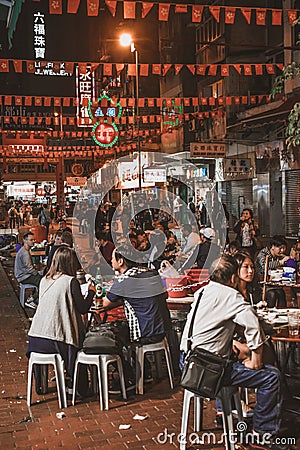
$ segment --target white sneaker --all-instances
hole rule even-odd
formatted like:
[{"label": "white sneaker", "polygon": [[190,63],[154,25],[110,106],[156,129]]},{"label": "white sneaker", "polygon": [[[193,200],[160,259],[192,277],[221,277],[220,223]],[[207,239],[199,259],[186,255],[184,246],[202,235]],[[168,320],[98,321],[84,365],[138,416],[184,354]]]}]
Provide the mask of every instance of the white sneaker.
[{"label": "white sneaker", "polygon": [[25,306],[32,309],[37,309],[37,305],[34,301],[33,297],[31,295],[25,302]]}]

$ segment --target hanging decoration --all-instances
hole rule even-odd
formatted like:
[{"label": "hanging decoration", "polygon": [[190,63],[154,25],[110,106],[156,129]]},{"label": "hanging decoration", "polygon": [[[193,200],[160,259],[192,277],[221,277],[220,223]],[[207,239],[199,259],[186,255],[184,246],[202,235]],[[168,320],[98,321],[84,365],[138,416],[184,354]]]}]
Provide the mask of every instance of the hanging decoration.
[{"label": "hanging decoration", "polygon": [[105,93],[103,93],[96,102],[89,101],[88,106],[88,112],[90,117],[95,123],[92,130],[92,137],[97,144],[102,147],[111,147],[115,145],[118,139],[119,132],[116,123],[110,121],[107,119],[116,118],[120,119],[122,114],[122,107],[119,100],[117,101],[113,99]]},{"label": "hanging decoration", "polygon": [[[203,10],[212,16],[218,23],[222,14],[226,24],[234,24],[238,9],[248,25],[253,24],[265,26],[268,16],[270,16],[270,23],[274,26],[281,26],[283,23],[283,13],[286,13],[290,26],[296,20],[299,14],[299,10],[284,8],[263,8],[247,6],[212,6],[208,4],[201,5],[175,3],[168,3],[164,0],[153,3],[141,1],[105,0],[106,7],[113,17],[115,17],[118,4],[119,3],[123,10],[123,19],[135,19],[140,17],[136,12],[141,10],[141,19],[145,18],[153,8],[157,6],[157,17],[159,21],[167,21],[171,10],[176,14],[189,13],[191,10],[192,22],[202,22]],[[99,0],[85,0],[87,13],[88,16],[99,16],[101,9],[99,6]],[[49,0],[49,14],[63,14],[63,0]],[[80,4],[80,0],[68,0],[66,12],[72,14],[77,13]],[[136,8],[137,4],[141,4],[141,8]]]}]

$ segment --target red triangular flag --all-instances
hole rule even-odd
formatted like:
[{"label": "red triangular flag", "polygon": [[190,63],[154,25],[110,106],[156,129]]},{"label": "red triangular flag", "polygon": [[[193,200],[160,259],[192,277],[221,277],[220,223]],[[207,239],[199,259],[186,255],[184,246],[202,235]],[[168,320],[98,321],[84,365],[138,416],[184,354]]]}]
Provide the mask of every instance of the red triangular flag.
[{"label": "red triangular flag", "polygon": [[250,96],[250,104],[256,104],[256,96]]},{"label": "red triangular flag", "polygon": [[68,0],[67,9],[67,13],[75,14],[77,13],[80,1],[81,0]]},{"label": "red triangular flag", "polygon": [[117,2],[116,0],[105,0],[106,5],[108,9],[112,15],[114,18],[116,13]]},{"label": "red triangular flag", "polygon": [[220,19],[220,7],[210,7],[209,5],[209,10],[211,14],[215,19],[218,23]]},{"label": "red triangular flag", "polygon": [[20,96],[15,96],[15,105],[18,106],[22,105],[22,97]]},{"label": "red triangular flag", "polygon": [[195,73],[195,65],[193,64],[187,64],[186,66],[194,76]]},{"label": "red triangular flag", "polygon": [[208,75],[215,76],[216,76],[217,72],[218,66],[214,64],[210,65],[209,68]]},{"label": "red triangular flag", "polygon": [[152,64],[152,74],[161,75],[161,64]]},{"label": "red triangular flag", "polygon": [[243,65],[244,71],[244,75],[249,76],[253,75],[252,74],[252,69],[251,64],[245,64]]},{"label": "red triangular flag", "polygon": [[272,11],[272,25],[282,25],[282,10],[274,9]]},{"label": "red triangular flag", "polygon": [[30,96],[25,96],[25,103],[24,101],[25,106],[32,106],[32,97]]},{"label": "red triangular flag", "polygon": [[49,10],[50,14],[62,14],[62,0],[49,0]]},{"label": "red triangular flag", "polygon": [[187,5],[181,4],[176,4],[175,7],[175,13],[187,13]]},{"label": "red triangular flag", "polygon": [[276,65],[282,72],[284,68],[284,65],[281,63],[276,63]]},{"label": "red triangular flag", "polygon": [[263,73],[262,64],[255,64],[255,71],[256,75],[262,75]]},{"label": "red triangular flag", "polygon": [[35,73],[35,65],[34,61],[26,61],[26,66],[28,74],[29,73]]},{"label": "red triangular flag", "polygon": [[226,7],[225,10],[225,23],[228,24],[234,24],[235,18],[236,8],[232,7]]},{"label": "red triangular flag", "polygon": [[140,107],[144,107],[145,105],[145,99],[143,98],[139,98],[138,101],[138,106]]},{"label": "red triangular flag", "polygon": [[153,3],[148,3],[142,2],[142,12],[141,17],[144,18],[145,18],[148,13],[149,13],[153,6]]},{"label": "red triangular flag", "polygon": [[44,97],[44,106],[50,107],[51,105],[51,97]]},{"label": "red triangular flag", "polygon": [[42,98],[40,97],[34,97],[35,106],[42,106]]},{"label": "red triangular flag", "polygon": [[12,96],[10,95],[5,95],[4,100],[4,105],[6,105],[11,106],[12,104]]},{"label": "red triangular flag", "polygon": [[197,75],[202,75],[204,76],[206,72],[207,65],[203,64],[197,64],[196,67],[197,73],[196,71]]},{"label": "red triangular flag", "polygon": [[136,76],[136,65],[134,64],[128,64],[127,67],[127,72],[129,76]]},{"label": "red triangular flag", "polygon": [[110,63],[105,63],[103,66],[103,75],[106,76],[111,76],[112,74],[112,64]]},{"label": "red triangular flag", "polygon": [[249,25],[251,21],[251,15],[252,9],[250,8],[240,8],[240,9],[246,20]]},{"label": "red triangular flag", "polygon": [[201,22],[202,18],[203,8],[203,6],[197,5],[192,5],[192,22],[197,23]]},{"label": "red triangular flag", "polygon": [[222,64],[221,67],[221,76],[229,76],[229,65],[227,64]]},{"label": "red triangular flag", "polygon": [[163,64],[163,76],[165,76],[169,70],[171,68],[172,64]]},{"label": "red triangular flag", "polygon": [[124,64],[115,64],[117,73],[120,73],[124,68]]},{"label": "red triangular flag", "polygon": [[265,25],[266,23],[266,9],[258,8],[260,9],[256,9],[256,24],[259,25]]},{"label": "red triangular flag", "polygon": [[79,74],[86,74],[87,70],[87,63],[78,63],[78,68]]},{"label": "red triangular flag", "polygon": [[130,1],[125,1],[123,2],[124,6],[124,19],[135,19],[136,17],[136,2]]},{"label": "red triangular flag", "polygon": [[175,69],[175,75],[178,75],[181,70],[183,66],[183,64],[176,64],[174,65]]},{"label": "red triangular flag", "polygon": [[148,76],[149,70],[149,64],[141,64],[140,67],[140,76]]},{"label": "red triangular flag", "polygon": [[7,59],[0,59],[0,72],[9,72],[9,63]]},{"label": "red triangular flag", "polygon": [[297,10],[288,10],[288,20],[290,25],[292,25],[297,19]]},{"label": "red triangular flag", "polygon": [[87,0],[87,15],[91,17],[92,16],[98,16],[99,6],[99,0]]},{"label": "red triangular flag", "polygon": [[64,63],[65,69],[65,70],[67,73],[72,74],[74,69],[74,63],[72,62],[66,62]]},{"label": "red triangular flag", "polygon": [[274,65],[272,64],[266,64],[266,70],[268,74],[275,74],[275,72]]},{"label": "red triangular flag", "polygon": [[54,97],[54,106],[61,106],[61,98],[59,97]]},{"label": "red triangular flag", "polygon": [[13,60],[13,63],[15,72],[20,73],[22,72],[22,60]]},{"label": "red triangular flag", "polygon": [[148,107],[154,107],[154,98],[148,98]]},{"label": "red triangular flag", "polygon": [[241,73],[241,65],[239,64],[233,64],[233,66],[240,75]]},{"label": "red triangular flag", "polygon": [[70,98],[68,97],[64,97],[63,100],[63,106],[68,107],[70,106]]},{"label": "red triangular flag", "polygon": [[160,21],[168,21],[169,16],[170,4],[160,3],[158,6],[158,12],[159,10],[158,19]]}]

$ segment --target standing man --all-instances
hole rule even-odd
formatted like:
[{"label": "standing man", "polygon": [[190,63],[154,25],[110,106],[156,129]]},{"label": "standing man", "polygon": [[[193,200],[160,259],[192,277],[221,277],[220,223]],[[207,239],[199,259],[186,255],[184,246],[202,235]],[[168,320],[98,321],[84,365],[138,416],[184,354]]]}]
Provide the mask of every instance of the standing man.
[{"label": "standing man", "polygon": [[33,233],[29,232],[23,235],[23,245],[17,253],[15,261],[14,269],[14,273],[16,278],[19,283],[26,284],[32,284],[37,288],[32,296],[28,298],[25,302],[25,306],[30,307],[28,308],[36,309],[37,305],[38,295],[38,290],[40,282],[42,277],[35,268],[32,259],[31,255],[30,250],[33,246],[35,241]]},{"label": "standing man", "polygon": [[[282,400],[281,389],[281,376],[279,370],[273,366],[268,364],[264,365],[262,359],[263,345],[266,339],[260,327],[259,320],[251,306],[246,302],[241,294],[236,290],[237,282],[237,263],[232,256],[223,256],[213,263],[210,281],[205,287],[195,293],[196,298],[203,293],[197,310],[191,339],[192,348],[199,347],[227,358],[231,355],[234,334],[237,323],[243,327],[249,350],[242,361],[234,362],[230,377],[230,385],[253,388],[257,390],[253,421],[255,448],[278,450],[288,449],[288,446],[277,444],[276,439],[280,428]],[[181,344],[181,349],[187,352],[187,340],[191,319],[197,302],[194,302],[185,327]],[[270,438],[270,445],[262,444],[267,433]]]}]

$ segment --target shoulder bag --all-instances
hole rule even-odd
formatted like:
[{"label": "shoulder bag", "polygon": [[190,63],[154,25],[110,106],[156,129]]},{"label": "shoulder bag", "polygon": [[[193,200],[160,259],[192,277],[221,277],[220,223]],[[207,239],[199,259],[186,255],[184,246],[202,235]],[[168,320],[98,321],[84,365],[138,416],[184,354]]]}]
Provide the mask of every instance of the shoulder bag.
[{"label": "shoulder bag", "polygon": [[225,383],[225,376],[231,372],[232,365],[232,361],[229,360],[218,355],[198,347],[191,350],[191,342],[193,327],[197,310],[204,290],[202,290],[197,301],[190,324],[187,343],[188,351],[184,362],[180,384],[184,388],[194,393],[204,397],[214,399],[217,395],[220,389]]},{"label": "shoulder bag", "polygon": [[128,346],[130,343],[128,323],[125,321],[114,321],[116,322],[111,322],[99,324],[91,327],[87,332],[85,336],[83,343],[83,352],[90,354],[122,354],[122,350],[124,346]]}]

